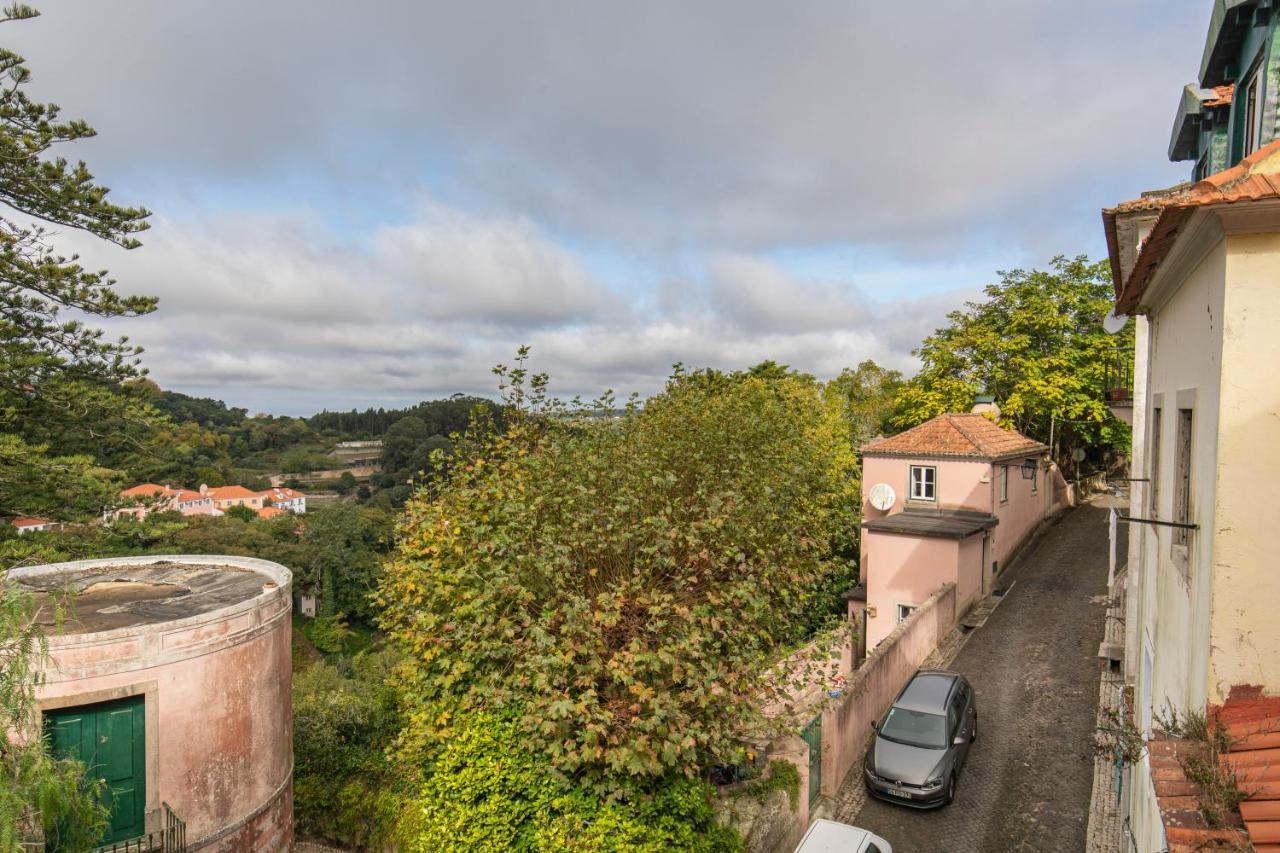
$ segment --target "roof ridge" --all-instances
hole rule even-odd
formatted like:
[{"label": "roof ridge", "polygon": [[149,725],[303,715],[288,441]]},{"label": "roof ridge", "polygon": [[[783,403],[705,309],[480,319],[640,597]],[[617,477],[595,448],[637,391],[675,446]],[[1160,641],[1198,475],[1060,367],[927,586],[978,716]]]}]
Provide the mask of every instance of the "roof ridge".
[{"label": "roof ridge", "polygon": [[968,412],[970,413],[953,413],[948,416],[949,421],[974,448],[978,452],[982,453],[986,452],[985,448],[978,438],[969,432],[966,426],[962,426],[954,420],[957,414],[962,414],[969,415],[978,417],[984,420],[989,420],[978,413]]}]

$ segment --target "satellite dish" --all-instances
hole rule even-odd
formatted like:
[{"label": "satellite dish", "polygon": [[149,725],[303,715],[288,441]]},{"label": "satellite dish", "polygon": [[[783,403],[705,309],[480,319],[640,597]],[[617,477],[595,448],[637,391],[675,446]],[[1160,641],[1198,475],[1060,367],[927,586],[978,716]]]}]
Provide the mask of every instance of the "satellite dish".
[{"label": "satellite dish", "polygon": [[1102,323],[1104,330],[1109,334],[1113,335],[1122,331],[1128,323],[1128,317],[1117,316],[1113,309],[1104,319]]},{"label": "satellite dish", "polygon": [[872,487],[869,493],[869,499],[872,506],[878,510],[886,511],[892,508],[896,500],[896,494],[892,486],[886,483],[879,483]]}]

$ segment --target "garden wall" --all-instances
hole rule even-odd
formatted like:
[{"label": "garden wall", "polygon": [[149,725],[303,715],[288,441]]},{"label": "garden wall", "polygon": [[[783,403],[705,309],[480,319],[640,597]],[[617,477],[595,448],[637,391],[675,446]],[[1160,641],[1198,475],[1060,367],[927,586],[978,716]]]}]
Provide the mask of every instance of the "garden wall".
[{"label": "garden wall", "polygon": [[[821,742],[822,746],[820,792],[822,797],[833,797],[866,748],[873,721],[881,717],[904,684],[955,627],[957,599],[955,584],[946,584],[933,595],[881,642],[858,668],[849,673],[839,697],[829,699],[821,684],[797,690],[795,695],[802,705],[813,702],[812,713],[800,715],[809,719],[818,714],[822,717]],[[770,853],[793,850],[810,822],[811,811],[809,799],[810,751],[804,739],[789,736],[770,745],[766,761],[781,760],[794,764],[799,772],[799,799],[794,810],[786,797],[772,797],[747,813],[740,807],[722,806],[721,813],[726,821],[741,831],[751,853]],[[840,672],[847,672],[844,655],[837,653]]]}]

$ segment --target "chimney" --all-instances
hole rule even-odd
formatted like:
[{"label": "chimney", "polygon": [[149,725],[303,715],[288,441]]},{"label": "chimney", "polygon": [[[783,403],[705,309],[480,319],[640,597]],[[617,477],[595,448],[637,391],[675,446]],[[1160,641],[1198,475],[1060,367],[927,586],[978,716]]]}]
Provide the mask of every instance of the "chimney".
[{"label": "chimney", "polygon": [[990,418],[998,423],[1001,415],[1001,411],[995,401],[994,395],[984,395],[975,396],[971,412],[977,414],[981,414]]}]

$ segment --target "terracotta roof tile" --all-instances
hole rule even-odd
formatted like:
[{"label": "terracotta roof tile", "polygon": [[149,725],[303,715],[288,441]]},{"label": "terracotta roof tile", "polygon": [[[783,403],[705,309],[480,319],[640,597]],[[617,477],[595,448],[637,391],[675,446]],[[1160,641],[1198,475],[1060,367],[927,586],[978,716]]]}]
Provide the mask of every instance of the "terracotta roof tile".
[{"label": "terracotta roof tile", "polygon": [[153,497],[174,494],[174,491],[168,487],[153,483],[144,483],[121,491],[121,497]]},{"label": "terracotta roof tile", "polygon": [[12,520],[11,525],[16,528],[22,528],[52,524],[52,520],[38,517],[20,517]]},{"label": "terracotta roof tile", "polygon": [[1232,103],[1235,88],[1234,84],[1228,84],[1213,87],[1214,96],[1202,102],[1202,106],[1207,107],[1226,106]]},{"label": "terracotta roof tile", "polygon": [[208,489],[208,495],[215,500],[221,500],[251,498],[261,497],[266,493],[252,491],[240,485],[227,486],[212,488]]},{"label": "terracotta roof tile", "polygon": [[864,446],[863,452],[872,455],[913,456],[946,456],[991,459],[1020,455],[1038,454],[1046,450],[1046,446],[1011,429],[1002,428],[981,414],[970,413],[940,415],[898,435],[875,440]]},{"label": "terracotta roof tile", "polygon": [[262,507],[263,508],[256,509],[257,514],[263,518],[270,519],[285,514],[286,511],[277,507],[272,506]]},{"label": "terracotta roof tile", "polygon": [[1127,313],[1135,309],[1156,268],[1176,240],[1180,227],[1197,208],[1209,206],[1280,198],[1280,139],[1250,154],[1234,167],[1209,176],[1187,187],[1163,194],[1148,194],[1103,211],[1104,224],[1112,257],[1113,270],[1118,270],[1116,231],[1116,217],[1128,213],[1158,210],[1159,216],[1141,247],[1130,274],[1117,298],[1117,313]]}]

